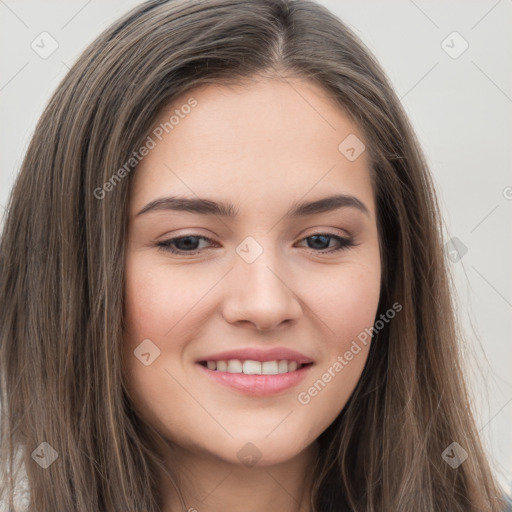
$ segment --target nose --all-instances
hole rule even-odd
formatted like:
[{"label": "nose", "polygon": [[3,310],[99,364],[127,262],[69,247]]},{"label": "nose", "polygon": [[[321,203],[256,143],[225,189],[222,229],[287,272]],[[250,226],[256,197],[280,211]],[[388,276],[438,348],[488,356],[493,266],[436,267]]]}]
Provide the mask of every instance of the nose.
[{"label": "nose", "polygon": [[226,321],[232,324],[252,326],[259,331],[273,330],[285,324],[290,324],[297,321],[303,315],[303,310],[296,292],[297,283],[292,282],[288,272],[278,270],[275,258],[269,255],[269,251],[265,251],[256,261],[249,263],[239,258],[236,262],[233,271],[229,273],[225,296],[222,309],[223,316]]}]

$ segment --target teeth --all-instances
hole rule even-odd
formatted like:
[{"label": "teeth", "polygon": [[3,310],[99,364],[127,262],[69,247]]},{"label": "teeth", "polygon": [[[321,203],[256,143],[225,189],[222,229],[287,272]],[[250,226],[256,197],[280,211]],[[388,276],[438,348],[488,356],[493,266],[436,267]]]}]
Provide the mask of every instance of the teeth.
[{"label": "teeth", "polygon": [[273,375],[278,374],[278,362],[276,361],[268,361],[262,363],[262,373],[268,375]]},{"label": "teeth", "polygon": [[242,365],[240,361],[238,360],[229,360],[227,364],[227,371],[230,373],[242,373]]},{"label": "teeth", "polygon": [[258,361],[246,360],[243,364],[243,373],[246,374],[262,374],[262,363]]},{"label": "teeth", "polygon": [[235,373],[241,373],[255,375],[273,375],[286,373],[295,371],[303,366],[294,361],[276,360],[263,362],[251,360],[242,361],[237,359],[231,359],[233,360],[207,361],[206,365],[208,369],[222,372]]},{"label": "teeth", "polygon": [[279,361],[278,366],[278,372],[279,374],[288,372],[288,362],[285,360],[281,360],[283,361]]}]

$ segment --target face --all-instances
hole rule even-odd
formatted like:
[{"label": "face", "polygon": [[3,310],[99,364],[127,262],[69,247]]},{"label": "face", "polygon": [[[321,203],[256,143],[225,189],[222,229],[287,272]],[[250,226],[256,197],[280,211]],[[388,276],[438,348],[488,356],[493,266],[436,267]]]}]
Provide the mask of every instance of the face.
[{"label": "face", "polygon": [[319,86],[307,81],[259,79],[250,85],[237,86],[205,85],[182,96],[162,113],[151,136],[151,148],[138,167],[132,183],[126,261],[125,333],[123,361],[128,390],[138,412],[172,443],[184,451],[235,464],[252,460],[262,465],[288,461],[314,442],[340,413],[359,380],[370,345],[359,336],[374,323],[379,298],[381,267],[374,198],[362,132]]}]

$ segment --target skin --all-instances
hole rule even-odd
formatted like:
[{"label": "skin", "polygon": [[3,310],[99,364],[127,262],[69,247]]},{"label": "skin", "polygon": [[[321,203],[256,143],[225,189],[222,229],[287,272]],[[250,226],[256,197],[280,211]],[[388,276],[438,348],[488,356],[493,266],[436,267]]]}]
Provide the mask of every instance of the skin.
[{"label": "skin", "polygon": [[[164,455],[169,464],[180,469],[187,506],[200,512],[234,510],[255,511],[309,511],[311,468],[316,456],[318,436],[335,420],[354,390],[366,361],[369,344],[361,349],[306,406],[298,401],[298,394],[308,390],[350,347],[356,336],[374,324],[380,290],[381,268],[375,205],[366,151],[350,162],[337,147],[351,133],[364,142],[364,136],[346,113],[317,85],[305,80],[258,78],[249,85],[230,86],[204,85],[176,99],[155,124],[165,121],[192,96],[198,103],[140,163],[132,184],[128,238],[126,252],[126,333],[124,345],[124,367],[129,392],[137,411],[167,439]],[[278,346],[295,349],[315,361],[306,379],[297,386],[273,396],[248,396],[213,382],[198,370],[195,361],[202,356],[241,347],[269,348]],[[172,195],[230,202],[240,210],[236,218],[157,209],[136,215],[150,201]],[[355,196],[367,207],[367,215],[351,206],[300,218],[283,217],[294,202],[319,199],[337,193]],[[155,245],[162,240],[193,235],[213,240],[193,239],[198,255],[174,255]],[[235,250],[247,236],[252,236],[264,251],[249,265]],[[148,366],[143,365],[133,352],[145,338],[156,344],[161,354]],[[325,233],[352,238],[356,246],[335,252],[327,252],[339,246],[335,238],[322,239],[316,246],[309,236]],[[261,456],[256,465],[244,466],[236,454],[248,442],[256,446]],[[178,503],[169,483],[161,479],[166,511],[175,510]]]}]

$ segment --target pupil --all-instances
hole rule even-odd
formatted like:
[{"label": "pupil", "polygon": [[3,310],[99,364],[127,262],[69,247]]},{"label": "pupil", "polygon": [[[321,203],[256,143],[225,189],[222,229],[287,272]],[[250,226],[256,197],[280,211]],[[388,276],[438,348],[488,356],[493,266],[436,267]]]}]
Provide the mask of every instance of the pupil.
[{"label": "pupil", "polygon": [[[198,241],[196,237],[184,237],[176,242],[177,244],[182,246],[181,249],[197,249],[197,247]],[[195,239],[195,244],[194,242]]]},{"label": "pupil", "polygon": [[[312,238],[313,242],[313,245],[315,245],[316,240],[321,239],[323,239],[324,242],[327,241],[327,245],[328,247],[328,241],[329,237],[324,235],[312,235],[314,236],[310,237],[310,241]],[[311,248],[321,248],[319,249],[326,248],[326,247],[320,247],[316,246]],[[321,243],[320,245],[322,245]],[[309,245],[309,242],[308,243]]]}]

